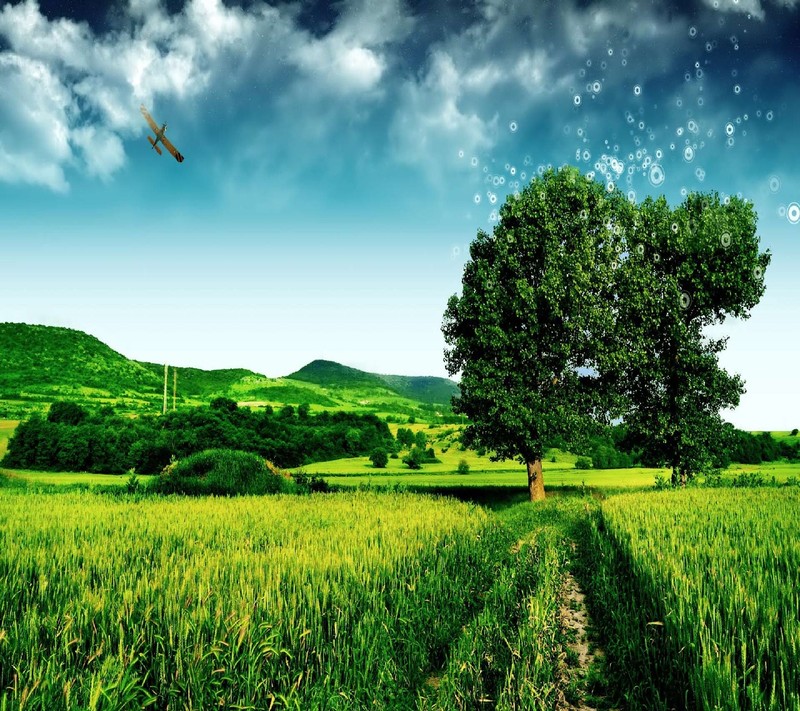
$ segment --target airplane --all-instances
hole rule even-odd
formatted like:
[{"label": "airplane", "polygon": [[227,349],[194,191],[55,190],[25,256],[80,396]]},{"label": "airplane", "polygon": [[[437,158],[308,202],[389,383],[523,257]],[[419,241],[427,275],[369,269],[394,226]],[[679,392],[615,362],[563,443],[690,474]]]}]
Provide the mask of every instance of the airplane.
[{"label": "airplane", "polygon": [[160,155],[162,155],[162,151],[157,145],[160,141],[165,148],[173,155],[178,162],[183,162],[184,158],[183,156],[166,137],[165,133],[167,129],[167,125],[165,122],[160,129],[149,113],[144,105],[140,105],[140,110],[143,116],[151,128],[155,133],[155,140],[149,134],[147,137],[152,147]]}]

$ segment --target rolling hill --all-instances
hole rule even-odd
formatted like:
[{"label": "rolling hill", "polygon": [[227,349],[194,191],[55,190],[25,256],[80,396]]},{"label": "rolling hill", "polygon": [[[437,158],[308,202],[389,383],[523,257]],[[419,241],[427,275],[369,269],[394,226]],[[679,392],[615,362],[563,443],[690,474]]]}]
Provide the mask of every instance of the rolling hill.
[{"label": "rolling hill", "polygon": [[[73,329],[14,323],[0,323],[0,418],[18,419],[33,411],[43,411],[54,400],[69,400],[88,405],[111,405],[121,412],[141,413],[161,411],[164,365],[130,360],[91,335]],[[247,369],[227,369],[211,370],[177,367],[177,403],[182,406],[203,404],[223,395],[246,405],[279,407],[307,403],[316,409],[341,409],[376,413],[382,415],[433,417],[450,412],[450,397],[458,392],[457,384],[444,378],[377,375],[326,360],[315,360],[285,378],[271,378]],[[171,367],[168,390],[171,406],[173,380]]]}]

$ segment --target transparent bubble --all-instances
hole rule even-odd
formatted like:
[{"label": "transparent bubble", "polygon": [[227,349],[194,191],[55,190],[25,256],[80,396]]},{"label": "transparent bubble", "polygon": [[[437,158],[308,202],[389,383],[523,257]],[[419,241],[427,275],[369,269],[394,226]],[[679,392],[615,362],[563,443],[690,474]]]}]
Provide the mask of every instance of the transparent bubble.
[{"label": "transparent bubble", "polygon": [[497,201],[497,197],[496,194],[490,192],[488,195],[489,202],[494,205]]},{"label": "transparent bubble", "polygon": [[788,205],[786,212],[786,216],[788,220],[791,224],[798,224],[800,221],[800,206],[797,202],[793,202]]},{"label": "transparent bubble", "polygon": [[608,54],[608,56],[613,56],[614,51],[613,48],[608,48],[607,52]]},{"label": "transparent bubble", "polygon": [[756,279],[760,280],[762,278],[763,274],[763,270],[760,266],[756,266],[753,270],[753,275]]},{"label": "transparent bubble", "polygon": [[769,188],[771,192],[775,193],[779,191],[781,186],[781,182],[778,176],[772,175],[769,179]]},{"label": "transparent bubble", "polygon": [[678,127],[676,130],[676,135],[680,137],[681,136],[682,136],[684,131],[683,127]]},{"label": "transparent bubble", "polygon": [[459,158],[463,158],[464,156],[464,152],[463,150],[459,150],[458,152],[458,156]]},{"label": "transparent bubble", "polygon": [[674,151],[676,147],[674,142],[671,142],[669,148]]},{"label": "transparent bubble", "polygon": [[629,190],[627,194],[628,201],[632,204],[635,204],[636,200],[636,192],[633,190]]},{"label": "transparent bubble", "polygon": [[697,79],[702,79],[703,77],[703,73],[702,69],[698,68],[695,73]]},{"label": "transparent bubble", "polygon": [[573,98],[573,102],[575,106],[579,106],[580,105],[582,100],[580,95],[579,94],[575,94]]},{"label": "transparent bubble", "polygon": [[697,168],[695,172],[696,177],[698,181],[703,182],[706,176],[705,170],[701,168]]},{"label": "transparent bubble", "polygon": [[725,248],[729,247],[731,243],[731,236],[728,232],[724,232],[720,237],[720,241],[721,245]]},{"label": "transparent bubble", "polygon": [[579,77],[583,78],[586,74],[586,70],[583,68],[582,67],[579,71]]},{"label": "transparent bubble", "polygon": [[658,253],[654,253],[652,256],[653,262],[656,263],[660,262],[660,256]]},{"label": "transparent bubble", "polygon": [[481,195],[477,193],[473,196],[473,200],[475,204],[479,204],[481,201]]},{"label": "transparent bubble", "polygon": [[516,121],[511,121],[509,124],[509,129],[512,133],[517,131],[518,126]]},{"label": "transparent bubble", "polygon": [[677,233],[679,228],[678,224],[675,222],[673,222],[671,226],[673,233]]},{"label": "transparent bubble", "polygon": [[584,135],[584,131],[583,128],[578,128],[576,132],[579,137],[581,137]]},{"label": "transparent bubble", "polygon": [[584,161],[589,161],[591,158],[591,154],[588,150],[584,150],[583,154],[582,155]]},{"label": "transparent bubble", "polygon": [[704,105],[704,101],[703,97],[698,97],[697,101],[697,105],[700,107],[702,107]]},{"label": "transparent bubble", "polygon": [[509,169],[509,171],[512,176],[516,175],[516,167],[512,166]]},{"label": "transparent bubble", "polygon": [[696,135],[699,131],[699,127],[697,123],[694,119],[693,119],[688,122],[687,127],[690,132]]},{"label": "transparent bubble", "polygon": [[637,84],[638,85],[634,85],[633,90],[634,95],[638,96],[641,95],[641,86]]},{"label": "transparent bubble", "polygon": [[692,38],[696,37],[697,33],[697,29],[694,25],[689,28],[689,36]]},{"label": "transparent bubble", "polygon": [[612,192],[614,191],[615,187],[615,185],[613,181],[608,181],[606,185],[607,192],[611,193]]},{"label": "transparent bubble", "polygon": [[740,85],[736,84],[733,88],[734,93],[738,95],[741,91],[741,89]]},{"label": "transparent bubble", "polygon": [[451,251],[451,255],[454,259],[460,255],[460,247],[458,246],[453,246]]},{"label": "transparent bubble", "polygon": [[621,65],[624,67],[627,66],[627,59],[622,59],[621,61]]},{"label": "transparent bubble", "polygon": [[473,156],[470,161],[472,166],[477,166],[478,164],[478,158]]},{"label": "transparent bubble", "polygon": [[663,152],[660,148],[656,150],[655,155],[656,159],[661,159],[663,156]]},{"label": "transparent bubble", "polygon": [[665,174],[663,169],[660,164],[654,163],[650,168],[648,175],[648,179],[650,183],[654,186],[659,186],[664,183],[665,178]]},{"label": "transparent bubble", "polygon": [[582,209],[580,212],[580,217],[583,221],[584,220],[588,219],[588,213],[586,209]]},{"label": "transparent bubble", "polygon": [[733,136],[729,136],[726,141],[726,145],[729,147],[733,147],[735,143],[735,138],[734,140]]},{"label": "transparent bubble", "polygon": [[590,171],[588,171],[586,175],[587,179],[592,180],[594,180],[595,176],[595,172],[592,170]]},{"label": "transparent bubble", "polygon": [[772,121],[774,116],[773,112],[772,110],[768,110],[765,116],[767,120],[768,121]]},{"label": "transparent bubble", "polygon": [[643,256],[645,252],[645,248],[643,244],[640,243],[636,245],[636,251],[638,255]]},{"label": "transparent bubble", "polygon": [[688,191],[686,187],[681,187],[680,192],[681,196],[685,197],[688,193]]},{"label": "transparent bubble", "polygon": [[592,92],[596,94],[599,93],[602,89],[602,85],[600,81],[596,80],[592,83],[591,88]]},{"label": "transparent bubble", "polygon": [[591,59],[587,59],[586,61],[586,65],[587,67],[591,67],[592,65],[592,61]]},{"label": "transparent bubble", "polygon": [[638,126],[640,130],[644,130],[645,128],[645,123],[642,121],[640,121],[638,125]]},{"label": "transparent bubble", "polygon": [[691,80],[691,74],[688,72],[686,72],[684,76],[684,78],[686,82],[690,82]]},{"label": "transparent bubble", "polygon": [[678,98],[676,101],[676,106],[679,108],[681,108],[683,104],[683,102],[681,98]]},{"label": "transparent bubble", "polygon": [[498,221],[498,215],[497,211],[493,210],[490,214],[488,219],[490,222],[494,222]]},{"label": "transparent bubble", "polygon": [[786,213],[786,209],[785,205],[780,205],[778,208],[778,215],[781,217],[785,217]]},{"label": "transparent bubble", "polygon": [[689,145],[686,145],[683,151],[683,155],[684,161],[688,162],[692,162],[695,156],[695,152],[693,147]]},{"label": "transparent bubble", "polygon": [[607,63],[606,61],[602,61],[600,67],[601,65],[601,69],[604,70],[607,68]]},{"label": "transparent bubble", "polygon": [[735,132],[735,127],[733,123],[729,122],[725,125],[725,131],[728,136],[733,136]]},{"label": "transparent bubble", "polygon": [[706,48],[706,52],[710,53],[713,50],[713,46],[711,42],[707,42],[705,48]]},{"label": "transparent bubble", "polygon": [[686,310],[690,307],[691,303],[691,299],[690,295],[686,292],[681,292],[679,299],[679,304],[681,309]]},{"label": "transparent bubble", "polygon": [[495,187],[499,186],[500,184],[500,180],[499,176],[495,176],[492,178],[492,182]]}]

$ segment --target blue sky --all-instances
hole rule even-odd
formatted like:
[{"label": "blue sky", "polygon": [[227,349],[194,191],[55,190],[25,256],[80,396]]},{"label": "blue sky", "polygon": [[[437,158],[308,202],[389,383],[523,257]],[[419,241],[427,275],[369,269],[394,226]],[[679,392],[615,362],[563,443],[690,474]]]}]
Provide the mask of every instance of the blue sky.
[{"label": "blue sky", "polygon": [[[722,326],[731,339],[721,362],[745,378],[748,392],[729,420],[744,428],[782,429],[800,426],[799,314],[800,310],[800,146],[796,123],[800,110],[800,4],[795,0],[707,0],[664,2],[606,0],[433,2],[405,0],[280,3],[159,0],[72,3],[28,0],[0,8],[0,320],[69,326],[91,333],[129,357],[196,367],[247,367],[271,376],[286,375],[314,358],[327,358],[376,372],[443,375],[441,319],[448,296],[458,290],[469,243],[479,228],[490,229],[504,197],[548,165],[575,164],[638,198],[663,193],[675,204],[686,190],[713,190],[754,200],[762,244],[773,252],[765,296],[748,321]],[[143,102],[186,158],[182,164],[151,151],[138,107]]]}]

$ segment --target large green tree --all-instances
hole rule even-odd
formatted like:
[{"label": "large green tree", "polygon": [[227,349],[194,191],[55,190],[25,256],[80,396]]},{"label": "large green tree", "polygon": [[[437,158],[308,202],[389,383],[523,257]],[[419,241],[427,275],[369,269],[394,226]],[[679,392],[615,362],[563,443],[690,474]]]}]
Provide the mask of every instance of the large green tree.
[{"label": "large green tree", "polygon": [[756,227],[757,218],[751,203],[736,198],[720,201],[718,194],[691,194],[676,209],[671,209],[664,198],[646,200],[638,207],[635,229],[626,233],[626,257],[615,274],[617,301],[615,347],[604,374],[611,388],[623,396],[623,416],[629,431],[652,459],[672,468],[673,484],[681,483],[710,464],[716,449],[725,445],[725,431],[719,410],[737,405],[744,389],[742,379],[723,370],[717,360],[728,339],[708,337],[708,328],[722,323],[730,316],[745,319],[764,293],[764,274],[771,257],[768,252],[760,253]]},{"label": "large green tree", "polygon": [[448,347],[444,355],[449,374],[460,374],[460,395],[453,408],[471,419],[463,434],[465,445],[493,450],[493,459],[515,458],[526,465],[531,500],[544,499],[542,457],[548,442],[558,438],[574,443],[589,434],[607,412],[609,400],[603,395],[597,375],[606,361],[614,319],[613,271],[619,265],[625,234],[634,228],[634,209],[616,189],[609,192],[602,185],[581,175],[576,168],[566,167],[535,178],[521,193],[510,196],[500,211],[500,218],[491,235],[480,230],[470,247],[470,258],[464,269],[461,294],[449,298],[442,328]]}]

